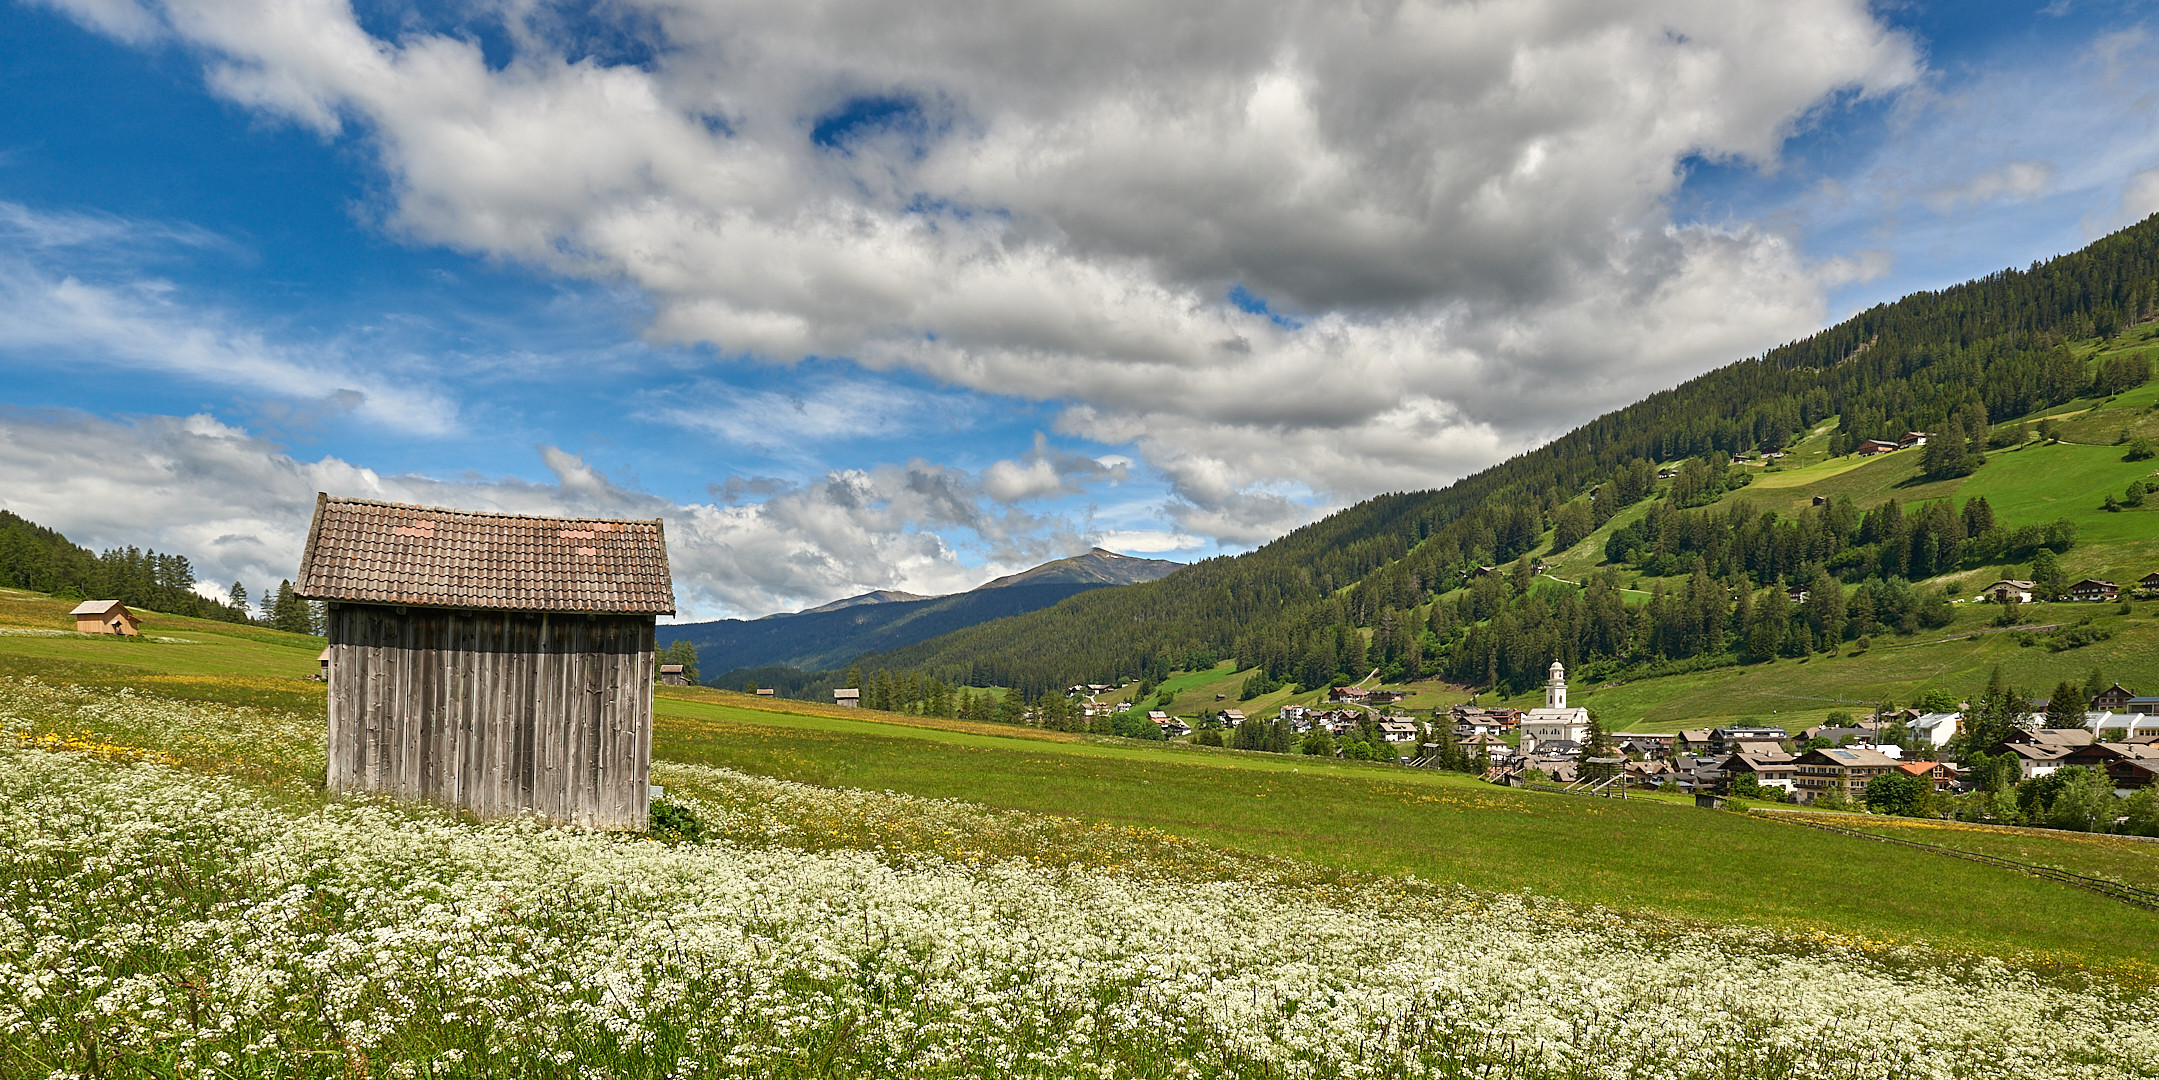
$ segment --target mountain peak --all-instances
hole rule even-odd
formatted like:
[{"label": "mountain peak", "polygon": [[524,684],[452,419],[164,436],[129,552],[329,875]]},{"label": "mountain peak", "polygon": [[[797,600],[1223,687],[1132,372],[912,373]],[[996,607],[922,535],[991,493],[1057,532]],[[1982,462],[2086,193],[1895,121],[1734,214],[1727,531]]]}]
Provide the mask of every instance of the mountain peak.
[{"label": "mountain peak", "polygon": [[1134,557],[1096,547],[1083,554],[1049,562],[1020,573],[996,579],[978,587],[986,589],[1025,585],[1068,583],[1132,584],[1157,580],[1183,568],[1185,564],[1172,561]]}]

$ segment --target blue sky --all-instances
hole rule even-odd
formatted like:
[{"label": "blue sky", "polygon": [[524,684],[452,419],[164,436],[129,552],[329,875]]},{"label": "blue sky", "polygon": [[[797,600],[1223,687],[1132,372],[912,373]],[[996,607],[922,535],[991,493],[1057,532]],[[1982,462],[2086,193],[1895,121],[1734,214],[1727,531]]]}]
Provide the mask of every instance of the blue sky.
[{"label": "blue sky", "polygon": [[1093,544],[1184,559],[1237,551],[1376,492],[1442,484],[1650,391],[1801,334],[1874,302],[2069,250],[2159,208],[2151,7],[2143,4],[1668,4],[1407,9],[1385,35],[1297,4],[1219,3],[1156,27],[1149,9],[799,12],[786,5],[361,7],[240,0],[11,4],[0,46],[0,504],[96,546],[133,543],[187,552],[219,584],[289,576],[314,490],[473,507],[667,516],[686,615],[760,615],[879,587],[945,592]]}]

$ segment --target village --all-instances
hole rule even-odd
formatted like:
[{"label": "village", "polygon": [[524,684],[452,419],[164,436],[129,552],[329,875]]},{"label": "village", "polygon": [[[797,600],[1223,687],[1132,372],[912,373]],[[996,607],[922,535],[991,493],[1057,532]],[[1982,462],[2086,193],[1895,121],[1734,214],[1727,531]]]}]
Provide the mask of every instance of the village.
[{"label": "village", "polygon": [[[1949,795],[1969,791],[1973,777],[1942,754],[1965,727],[1965,710],[1929,711],[1912,708],[1882,710],[1859,719],[1792,730],[1768,726],[1716,726],[1666,732],[1598,731],[1588,709],[1568,705],[1564,664],[1553,662],[1542,707],[1525,709],[1464,703],[1418,716],[1398,709],[1403,690],[1332,687],[1324,704],[1284,706],[1274,717],[1249,718],[1241,708],[1218,708],[1197,717],[1175,717],[1158,708],[1145,714],[1171,740],[1211,731],[1235,731],[1258,719],[1298,736],[1326,735],[1344,745],[1375,728],[1399,765],[1429,768],[1453,756],[1489,782],[1518,787],[1543,783],[1607,796],[1654,789],[1714,800],[1739,792],[1758,799],[1811,805],[1835,795],[1857,805],[1876,776],[1904,772]],[[2004,737],[1971,750],[2016,761],[2015,783],[2039,779],[2066,767],[2092,767],[2109,776],[2116,796],[2125,797],[2159,779],[2159,695],[2141,695],[2116,683],[2068,709],[2041,698]],[[1129,702],[1082,705],[1088,717],[1126,711]],[[2080,715],[2075,726],[2050,726],[2049,716]],[[1101,694],[1114,686],[1073,686],[1074,694]]]}]

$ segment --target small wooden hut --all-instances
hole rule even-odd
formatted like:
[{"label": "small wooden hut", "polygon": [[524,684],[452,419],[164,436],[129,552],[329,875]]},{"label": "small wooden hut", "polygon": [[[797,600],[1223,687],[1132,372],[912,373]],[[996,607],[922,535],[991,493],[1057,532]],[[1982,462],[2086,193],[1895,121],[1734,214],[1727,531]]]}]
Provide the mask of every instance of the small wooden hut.
[{"label": "small wooden hut", "polygon": [[76,631],[82,633],[140,636],[138,618],[119,600],[90,600],[80,604],[70,611],[76,622]]},{"label": "small wooden hut", "polygon": [[299,595],[327,603],[328,787],[337,792],[376,792],[466,809],[484,818],[527,814],[590,828],[647,828],[655,619],[675,610],[661,522],[554,518],[483,513],[319,496],[298,577]]}]

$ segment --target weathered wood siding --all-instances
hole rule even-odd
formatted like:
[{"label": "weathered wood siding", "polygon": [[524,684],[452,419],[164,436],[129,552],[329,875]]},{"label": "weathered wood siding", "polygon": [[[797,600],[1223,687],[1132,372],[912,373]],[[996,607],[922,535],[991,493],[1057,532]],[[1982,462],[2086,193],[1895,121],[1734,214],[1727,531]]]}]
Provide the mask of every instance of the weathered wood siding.
[{"label": "weathered wood siding", "polygon": [[328,609],[329,670],[328,787],[335,792],[374,792],[466,809],[485,819],[531,813],[547,820],[598,828],[647,828],[655,620],[649,615],[528,614],[490,611],[470,612],[334,603]]}]

